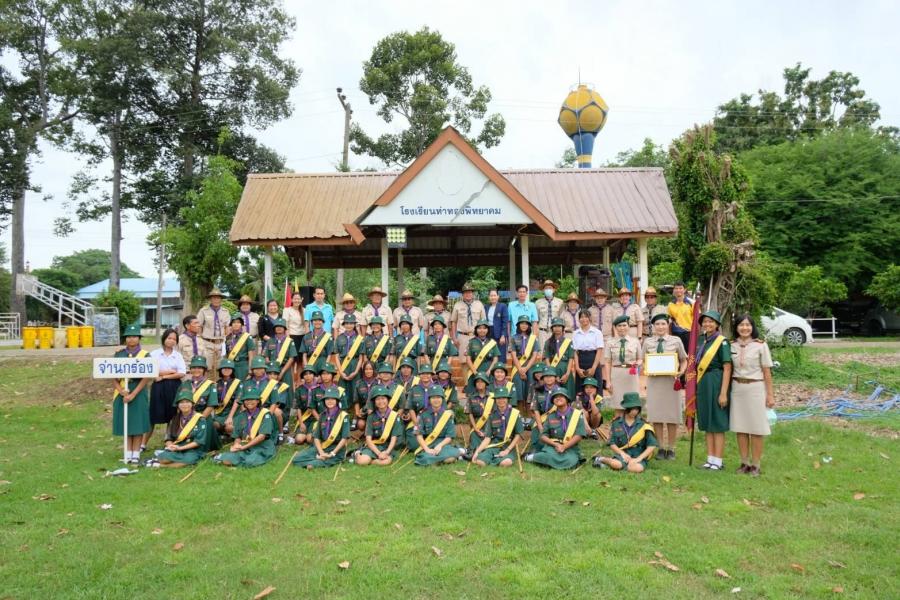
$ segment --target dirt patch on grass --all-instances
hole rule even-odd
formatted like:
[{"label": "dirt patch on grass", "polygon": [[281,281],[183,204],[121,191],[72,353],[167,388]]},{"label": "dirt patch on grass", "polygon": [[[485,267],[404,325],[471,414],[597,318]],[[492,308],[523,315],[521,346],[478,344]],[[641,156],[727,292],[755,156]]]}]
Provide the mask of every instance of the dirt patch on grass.
[{"label": "dirt patch on grass", "polygon": [[836,417],[825,417],[820,420],[827,423],[838,429],[859,431],[875,437],[894,440],[900,439],[900,430],[880,424],[876,425],[869,424],[866,419],[844,419]]},{"label": "dirt patch on grass", "polygon": [[856,362],[870,366],[874,368],[888,368],[900,366],[900,352],[894,353],[883,353],[879,354],[869,353],[849,352],[851,353],[820,353],[813,356],[812,360],[818,363],[833,367],[840,368],[850,362]]},{"label": "dirt patch on grass", "polygon": [[[785,384],[775,384],[774,389],[776,409],[795,408],[804,407],[811,398],[815,397],[822,399],[832,399],[845,394],[845,390],[838,388],[815,388],[801,384],[783,383]],[[855,397],[862,398],[862,396],[850,394],[851,397]]]}]

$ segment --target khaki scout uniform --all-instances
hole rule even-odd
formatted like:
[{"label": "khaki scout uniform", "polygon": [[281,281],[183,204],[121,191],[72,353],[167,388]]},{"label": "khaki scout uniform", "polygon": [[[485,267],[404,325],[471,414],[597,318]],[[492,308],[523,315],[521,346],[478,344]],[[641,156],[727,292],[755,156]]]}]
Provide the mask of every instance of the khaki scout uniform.
[{"label": "khaki scout uniform", "polygon": [[552,336],[551,327],[551,323],[553,319],[559,317],[564,305],[563,300],[554,296],[550,301],[543,297],[535,301],[535,305],[538,313],[538,333],[540,345],[543,348],[547,340]]},{"label": "khaki scout uniform", "polygon": [[409,316],[412,322],[412,330],[413,335],[418,335],[421,330],[425,328],[426,324],[424,313],[418,306],[411,306],[409,310],[406,309],[401,306],[393,310],[393,323],[399,323],[399,319],[404,316]]},{"label": "khaki scout uniform", "polygon": [[371,334],[371,328],[367,326],[371,319],[379,315],[384,321],[383,331],[389,334],[392,330],[394,323],[393,314],[389,306],[383,301],[377,310],[371,303],[366,305],[363,310],[361,319],[358,318],[358,324],[366,326],[366,334]]},{"label": "khaki scout uniform", "polygon": [[[206,357],[207,344],[199,334],[195,338],[187,333],[182,333],[179,337],[177,346],[184,359],[185,365],[190,364],[191,360],[194,356],[201,356]],[[186,380],[190,378],[189,371],[182,380]],[[194,350],[194,339],[196,340],[196,354]]]},{"label": "khaki scout uniform", "polygon": [[230,329],[230,315],[226,309],[221,306],[217,309],[213,309],[211,305],[206,305],[196,313],[201,326],[200,336],[207,342],[204,354],[207,361],[209,377],[215,381],[218,376],[218,364],[221,357],[224,340]]},{"label": "khaki scout uniform", "polygon": [[481,320],[486,319],[486,312],[484,306],[481,301],[474,298],[470,305],[463,300],[460,300],[455,303],[451,312],[450,320],[449,324],[456,323],[456,341],[460,355],[464,355],[468,350],[470,341],[473,337],[475,333],[475,325]]},{"label": "khaki scout uniform", "polygon": [[601,331],[605,339],[611,339],[613,336],[613,320],[619,313],[616,307],[607,302],[602,305],[594,305],[590,307],[591,318],[592,324]]}]

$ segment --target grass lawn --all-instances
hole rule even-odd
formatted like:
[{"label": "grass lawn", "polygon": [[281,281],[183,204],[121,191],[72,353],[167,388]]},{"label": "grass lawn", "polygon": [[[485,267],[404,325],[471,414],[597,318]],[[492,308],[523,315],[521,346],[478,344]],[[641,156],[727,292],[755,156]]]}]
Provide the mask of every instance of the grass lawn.
[{"label": "grass lawn", "polygon": [[[255,470],[229,470],[206,463],[187,481],[179,483],[186,470],[146,470],[125,479],[103,478],[122,453],[120,439],[110,437],[110,394],[87,378],[89,362],[7,362],[0,364],[0,598],[252,598],[269,585],[277,588],[270,598],[559,598],[563,597],[756,598],[900,598],[896,549],[900,528],[897,475],[898,450],[896,416],[839,428],[815,420],[778,424],[768,441],[761,479],[738,476],[734,436],[727,437],[726,472],[710,473],[687,467],[687,440],[680,442],[677,461],[653,461],[648,472],[637,477],[584,467],[577,472],[551,472],[527,465],[524,472],[459,466],[425,469],[409,466],[394,470],[346,466],[334,480],[334,469],[310,473],[292,468],[278,487],[272,484],[294,450],[285,446],[271,463]],[[697,438],[696,458],[704,459],[702,436]],[[659,564],[658,552],[678,570]],[[587,454],[599,446],[582,443]]]}]

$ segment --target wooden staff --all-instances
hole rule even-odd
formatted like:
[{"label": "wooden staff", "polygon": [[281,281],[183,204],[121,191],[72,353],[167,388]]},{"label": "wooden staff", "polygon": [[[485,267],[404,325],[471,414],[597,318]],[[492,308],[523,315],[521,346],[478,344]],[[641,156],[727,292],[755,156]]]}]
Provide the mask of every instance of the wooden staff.
[{"label": "wooden staff", "polygon": [[179,484],[183,482],[190,478],[208,458],[208,457],[217,451],[211,451],[206,453],[203,460],[200,461],[194,469],[189,472],[189,473],[179,480]]},{"label": "wooden staff", "polygon": [[339,462],[336,470],[332,480],[333,482],[336,481],[338,475],[342,467],[342,463],[344,461]]},{"label": "wooden staff", "polygon": [[[397,473],[405,467],[414,462],[415,458],[413,456],[411,459],[402,465],[397,467],[393,472],[393,473]],[[398,465],[399,463],[399,458],[398,460]]]},{"label": "wooden staff", "polygon": [[285,466],[275,481],[273,485],[276,487],[285,475],[292,463],[295,457],[299,454],[300,450],[296,450]]},{"label": "wooden staff", "polygon": [[520,474],[524,476],[524,472],[523,465],[521,457],[521,453],[517,443],[516,447],[516,451],[518,468]]}]

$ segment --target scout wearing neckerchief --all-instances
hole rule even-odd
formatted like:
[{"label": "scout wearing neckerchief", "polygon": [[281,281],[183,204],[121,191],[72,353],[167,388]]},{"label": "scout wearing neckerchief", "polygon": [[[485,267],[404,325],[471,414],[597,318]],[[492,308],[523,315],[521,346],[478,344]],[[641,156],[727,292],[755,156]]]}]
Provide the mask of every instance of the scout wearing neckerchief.
[{"label": "scout wearing neckerchief", "polygon": [[613,453],[611,457],[599,457],[594,460],[593,465],[599,468],[607,466],[615,470],[626,470],[633,473],[641,473],[647,468],[647,461],[654,453],[658,445],[652,426],[641,419],[641,403],[639,395],[633,392],[628,392],[622,402],[624,414],[613,421],[611,425],[609,445]]},{"label": "scout wearing neckerchief", "polygon": [[226,358],[234,362],[234,374],[235,378],[242,380],[248,376],[249,372],[249,365],[250,359],[256,354],[256,344],[253,337],[249,333],[244,330],[245,319],[241,313],[234,313],[231,317],[231,330],[225,339],[225,348]]},{"label": "scout wearing neckerchief", "polygon": [[394,351],[393,344],[388,334],[384,332],[385,323],[383,317],[377,316],[370,320],[368,325],[372,332],[366,336],[364,344],[365,348],[365,354],[369,360],[379,366],[384,363],[394,364],[393,359]]},{"label": "scout wearing neckerchief", "polygon": [[551,394],[555,411],[548,413],[540,440],[542,444],[541,450],[528,455],[526,460],[535,464],[555,469],[570,469],[574,468],[583,461],[578,445],[585,434],[584,422],[580,409],[570,407],[570,399],[566,388],[558,388]]},{"label": "scout wearing neckerchief", "polygon": [[301,382],[294,393],[294,406],[297,412],[297,424],[295,430],[295,444],[300,445],[313,442],[312,426],[316,419],[314,410],[316,401],[316,395],[319,385],[316,380],[316,374],[309,365],[303,367],[300,374]]},{"label": "scout wearing neckerchief", "polygon": [[254,467],[265,464],[275,456],[275,437],[277,433],[274,419],[267,409],[261,407],[259,393],[256,389],[251,387],[243,393],[243,410],[236,415],[234,425],[235,439],[228,451],[218,455],[214,458],[215,462],[228,466]]},{"label": "scout wearing neckerchief", "polygon": [[275,364],[279,367],[278,379],[287,384],[290,389],[293,385],[292,367],[298,356],[298,352],[292,339],[287,334],[286,322],[283,319],[279,318],[274,320],[273,326],[275,335],[266,342],[263,352],[266,358],[267,362]]},{"label": "scout wearing neckerchief", "polygon": [[487,419],[484,428],[485,436],[472,454],[471,461],[480,466],[490,465],[494,466],[507,467],[512,465],[516,451],[524,431],[522,419],[518,410],[509,405],[510,393],[505,389],[501,389],[494,392],[494,407]]},{"label": "scout wearing neckerchief", "polygon": [[333,466],[344,461],[346,449],[350,434],[350,416],[340,408],[339,392],[335,389],[330,389],[324,393],[323,402],[323,408],[318,420],[312,427],[313,445],[298,454],[292,461],[295,466],[304,467],[309,470]]},{"label": "scout wearing neckerchief", "polygon": [[390,465],[395,458],[397,443],[403,435],[403,426],[398,413],[390,408],[389,403],[390,399],[388,390],[383,386],[375,386],[372,391],[374,409],[367,418],[365,442],[365,447],[355,452],[353,457],[357,465],[364,466],[372,464],[380,466]]},{"label": "scout wearing neckerchief", "polygon": [[218,432],[223,433],[229,436],[233,433],[233,419],[241,400],[242,381],[235,376],[236,370],[235,363],[229,358],[223,358],[218,365],[219,377],[216,383],[216,393],[220,404],[214,409],[213,424]]},{"label": "scout wearing neckerchief", "polygon": [[461,453],[459,448],[451,443],[456,434],[453,411],[445,407],[444,399],[444,390],[439,386],[435,385],[427,388],[428,407],[422,411],[418,416],[413,429],[416,440],[415,449],[408,445],[415,455],[415,464],[419,466],[428,466],[438,464],[448,464],[456,462],[459,458]]},{"label": "scout wearing neckerchief", "polygon": [[165,449],[156,451],[155,457],[147,461],[146,466],[151,467],[161,467],[178,468],[196,464],[203,459],[209,449],[209,420],[194,410],[194,405],[191,392],[187,389],[181,389],[178,393],[174,402],[179,411],[170,422],[167,428]]}]

